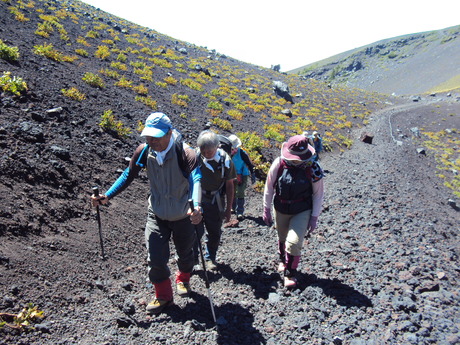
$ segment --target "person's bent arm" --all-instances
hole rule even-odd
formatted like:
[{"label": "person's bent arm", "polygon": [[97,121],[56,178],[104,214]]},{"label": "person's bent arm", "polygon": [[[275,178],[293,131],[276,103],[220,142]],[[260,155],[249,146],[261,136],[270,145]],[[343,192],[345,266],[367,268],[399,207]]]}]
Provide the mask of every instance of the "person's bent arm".
[{"label": "person's bent arm", "polygon": [[191,172],[189,182],[190,180],[191,196],[191,197],[194,202],[194,206],[197,207],[197,206],[201,207],[202,192],[201,183],[202,176],[201,172],[200,167],[197,167]]},{"label": "person's bent arm", "polygon": [[312,194],[313,201],[313,205],[311,215],[313,217],[317,217],[320,215],[324,198],[324,184],[323,179],[321,179],[312,183],[313,191],[313,196]]},{"label": "person's bent arm", "polygon": [[279,167],[280,162],[280,158],[278,157],[273,162],[267,175],[266,181],[264,189],[263,203],[264,209],[267,208],[271,208],[274,192],[274,186]]},{"label": "person's bent arm", "polygon": [[272,164],[268,173],[264,189],[263,204],[263,219],[265,223],[269,226],[272,224],[272,220],[271,209],[274,193],[274,186],[278,172],[279,167],[280,163],[280,159],[278,156]]},{"label": "person's bent arm", "polygon": [[129,186],[136,176],[137,177],[141,167],[136,164],[142,151],[146,144],[141,144],[135,151],[130,161],[129,165],[112,185],[105,194],[100,195],[96,197],[93,194],[92,199],[93,206],[96,206],[100,204],[107,204],[109,200],[119,194]]}]

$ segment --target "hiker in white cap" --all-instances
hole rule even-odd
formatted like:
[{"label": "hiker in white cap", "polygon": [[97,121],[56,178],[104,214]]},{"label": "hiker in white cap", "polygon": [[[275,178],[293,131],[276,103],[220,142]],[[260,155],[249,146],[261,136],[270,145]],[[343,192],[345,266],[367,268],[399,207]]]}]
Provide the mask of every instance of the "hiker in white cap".
[{"label": "hiker in white cap", "polygon": [[233,209],[237,215],[237,219],[240,221],[244,219],[245,202],[245,191],[247,187],[249,175],[251,178],[251,183],[254,184],[256,180],[254,169],[254,165],[250,159],[248,154],[245,150],[241,148],[242,142],[236,135],[233,134],[228,137],[232,144],[232,160],[235,166],[237,177],[236,181],[235,196],[233,203]]},{"label": "hiker in white cap", "polygon": [[315,150],[315,153],[314,160],[317,161],[319,160],[319,154],[323,149],[322,139],[320,135],[317,131],[314,131],[312,134],[311,139],[312,139]]}]

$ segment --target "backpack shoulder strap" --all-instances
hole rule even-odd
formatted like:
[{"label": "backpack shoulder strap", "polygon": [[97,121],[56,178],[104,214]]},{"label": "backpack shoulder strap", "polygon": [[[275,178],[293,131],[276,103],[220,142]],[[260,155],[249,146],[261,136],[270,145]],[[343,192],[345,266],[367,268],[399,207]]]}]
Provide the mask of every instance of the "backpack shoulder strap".
[{"label": "backpack shoulder strap", "polygon": [[285,161],[283,160],[285,159],[280,158],[280,163],[278,169],[276,178],[274,182],[276,183],[281,175],[282,175],[283,171],[286,167],[287,165]]},{"label": "backpack shoulder strap", "polygon": [[[184,158],[184,153],[183,142],[181,137],[179,137],[175,140],[174,144],[179,166],[184,176],[184,177],[188,177],[190,175],[190,171],[189,170],[188,165]],[[136,165],[142,168],[146,166],[149,148],[148,144],[145,144],[137,161],[136,160]]]},{"label": "backpack shoulder strap", "polygon": [[174,144],[179,166],[184,176],[184,177],[188,178],[191,172],[188,165],[186,160],[184,157],[185,152],[184,151],[184,145],[181,134],[175,139]]},{"label": "backpack shoulder strap", "polygon": [[243,161],[251,171],[252,173],[253,165],[250,159],[248,154],[245,150],[241,149],[240,150],[240,154]]},{"label": "backpack shoulder strap", "polygon": [[148,144],[145,144],[145,145],[137,161],[136,160],[136,165],[142,168],[144,168],[146,164],[147,160],[148,152],[149,147]]},{"label": "backpack shoulder strap", "polygon": [[[220,163],[219,161],[221,168],[221,176],[222,180],[224,179],[225,171],[225,162],[226,156],[225,158],[226,153],[224,151],[224,153],[220,155]],[[222,186],[224,182],[223,180],[222,184]]]},{"label": "backpack shoulder strap", "polygon": [[[277,175],[275,182],[278,181],[279,178],[282,174],[284,169],[288,168],[287,163],[283,160],[285,159],[280,158],[280,163],[278,168]],[[307,166],[305,169],[305,174],[306,172],[307,179],[312,179],[312,168],[311,166]]]},{"label": "backpack shoulder strap", "polygon": [[312,178],[312,168],[311,166],[307,166],[305,170],[308,181],[309,180],[313,179]]}]

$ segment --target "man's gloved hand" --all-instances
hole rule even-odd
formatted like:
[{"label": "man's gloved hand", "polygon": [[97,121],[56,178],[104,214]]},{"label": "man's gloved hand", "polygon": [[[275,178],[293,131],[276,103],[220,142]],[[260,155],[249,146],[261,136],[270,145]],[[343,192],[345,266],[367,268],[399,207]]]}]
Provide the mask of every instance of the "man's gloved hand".
[{"label": "man's gloved hand", "polygon": [[254,184],[256,183],[256,178],[255,173],[252,173],[251,176],[251,183]]},{"label": "man's gloved hand", "polygon": [[316,229],[317,225],[318,217],[311,216],[309,222],[308,226],[307,227],[307,233],[309,234],[313,232]]},{"label": "man's gloved hand", "polygon": [[93,207],[95,207],[99,205],[105,205],[108,203],[109,199],[104,195],[97,195],[99,196],[92,195],[91,198],[91,202]]},{"label": "man's gloved hand", "polygon": [[267,226],[271,226],[273,222],[270,208],[264,208],[263,215],[263,220]]},{"label": "man's gloved hand", "polygon": [[240,185],[243,183],[243,178],[241,174],[238,174],[237,177],[237,184]]}]

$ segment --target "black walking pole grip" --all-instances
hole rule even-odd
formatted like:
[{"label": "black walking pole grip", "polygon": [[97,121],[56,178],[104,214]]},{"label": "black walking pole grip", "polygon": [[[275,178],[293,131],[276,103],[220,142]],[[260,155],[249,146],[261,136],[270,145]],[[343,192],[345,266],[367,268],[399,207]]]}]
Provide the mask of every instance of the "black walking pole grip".
[{"label": "black walking pole grip", "polygon": [[97,197],[98,195],[99,197],[99,188],[96,186],[92,188],[93,190],[93,195]]},{"label": "black walking pole grip", "polygon": [[[97,218],[99,233],[99,235],[101,250],[102,259],[105,260],[105,256],[103,243],[102,232],[101,220],[99,208],[99,205],[97,205],[96,208]],[[93,192],[93,195],[97,197],[99,196],[99,189],[97,186],[92,188]]]},{"label": "black walking pole grip", "polygon": [[[199,234],[198,233],[198,229],[196,225],[194,225],[196,234],[200,255],[201,260],[205,278],[205,285],[207,289],[208,293],[208,296],[211,308],[213,319],[217,327],[216,315],[215,317],[215,315],[214,306],[210,289],[210,285],[208,275],[207,273],[205,261],[201,244],[201,240],[198,238]],[[193,212],[194,208],[194,204],[192,198],[187,201],[189,202],[189,206],[192,212]]]}]

